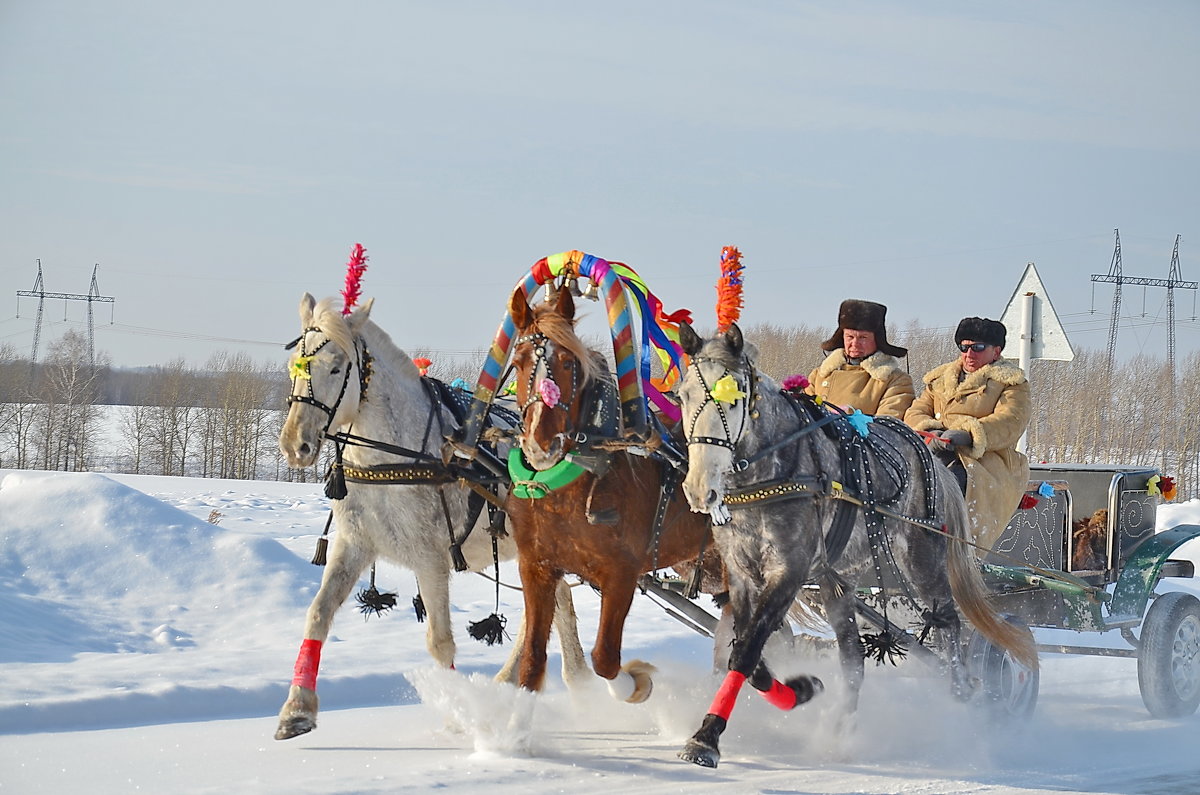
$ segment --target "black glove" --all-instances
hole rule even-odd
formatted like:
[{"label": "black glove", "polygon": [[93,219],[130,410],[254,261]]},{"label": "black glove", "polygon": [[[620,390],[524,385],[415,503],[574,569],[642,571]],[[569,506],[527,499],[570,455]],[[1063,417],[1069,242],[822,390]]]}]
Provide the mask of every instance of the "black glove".
[{"label": "black glove", "polygon": [[972,439],[971,435],[968,431],[960,430],[943,430],[938,437],[931,438],[929,442],[929,450],[936,452],[951,452],[957,447],[972,444]]}]

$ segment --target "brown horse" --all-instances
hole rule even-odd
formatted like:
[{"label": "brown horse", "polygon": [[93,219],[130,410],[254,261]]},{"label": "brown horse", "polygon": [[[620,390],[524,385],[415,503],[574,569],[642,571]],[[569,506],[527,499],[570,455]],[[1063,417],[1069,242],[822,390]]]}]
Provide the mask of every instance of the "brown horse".
[{"label": "brown horse", "polygon": [[[595,672],[608,681],[611,694],[630,703],[642,702],[651,694],[653,666],[638,660],[621,665],[622,628],[643,573],[698,558],[707,549],[712,557],[710,517],[690,511],[681,489],[671,488],[683,478],[659,457],[616,449],[599,456],[587,456],[588,470],[575,463],[586,455],[578,441],[593,416],[615,410],[615,404],[605,410],[603,395],[615,392],[603,355],[587,348],[574,331],[575,306],[569,289],[557,289],[553,299],[532,309],[519,287],[510,299],[510,312],[518,333],[513,354],[517,401],[522,413],[521,451],[506,509],[518,551],[525,604],[526,636],[518,683],[528,691],[542,688],[556,584],[565,573],[577,574],[601,591],[601,610],[596,640],[591,655]],[[654,532],[664,481],[669,491],[659,534]]]}]

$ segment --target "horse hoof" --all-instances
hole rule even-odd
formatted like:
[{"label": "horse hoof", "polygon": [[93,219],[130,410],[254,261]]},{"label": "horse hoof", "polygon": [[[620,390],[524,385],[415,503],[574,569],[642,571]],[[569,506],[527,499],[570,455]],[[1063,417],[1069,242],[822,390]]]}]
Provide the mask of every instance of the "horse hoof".
[{"label": "horse hoof", "polygon": [[801,675],[788,680],[785,684],[795,692],[795,705],[806,703],[814,698],[824,690],[823,682],[818,677],[807,675]]},{"label": "horse hoof", "polygon": [[274,736],[275,740],[282,740],[289,739],[310,732],[316,728],[315,721],[307,717],[294,717],[281,722]]},{"label": "horse hoof", "polygon": [[706,745],[692,738],[676,756],[682,760],[707,768],[717,768],[720,756],[718,749]]}]

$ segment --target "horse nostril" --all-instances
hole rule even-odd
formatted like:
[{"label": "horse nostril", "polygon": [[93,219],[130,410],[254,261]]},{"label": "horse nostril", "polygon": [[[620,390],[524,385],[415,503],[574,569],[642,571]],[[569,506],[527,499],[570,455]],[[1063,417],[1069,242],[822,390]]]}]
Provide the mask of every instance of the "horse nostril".
[{"label": "horse nostril", "polygon": [[718,495],[716,491],[712,489],[710,489],[707,494],[706,500],[706,504],[711,505],[717,503],[718,499]]},{"label": "horse nostril", "polygon": [[302,456],[308,456],[311,449],[309,443],[302,443],[298,449],[298,454]]}]

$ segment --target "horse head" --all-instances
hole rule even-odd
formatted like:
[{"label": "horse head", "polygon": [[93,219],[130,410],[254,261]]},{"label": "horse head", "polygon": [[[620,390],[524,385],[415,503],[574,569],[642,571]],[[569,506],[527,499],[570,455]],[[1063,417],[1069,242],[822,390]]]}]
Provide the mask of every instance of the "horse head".
[{"label": "horse head", "polygon": [[368,319],[373,299],[367,301],[346,318],[334,307],[331,298],[316,302],[312,295],[306,292],[300,302],[301,335],[289,347],[294,348],[287,364],[292,386],[288,398],[289,410],[280,433],[279,447],[292,467],[307,467],[315,461],[326,434],[349,426],[357,415],[369,375],[365,348],[360,341],[360,331]]},{"label": "horse head", "polygon": [[747,346],[735,322],[726,332],[706,341],[701,339],[686,322],[680,325],[680,341],[683,351],[692,358],[684,374],[678,391],[685,438],[688,445],[688,474],[682,486],[692,511],[709,514],[717,525],[728,522],[729,514],[723,502],[726,488],[726,476],[734,470],[736,449],[746,431],[755,394],[756,371],[752,360],[757,356],[753,346]]},{"label": "horse head", "polygon": [[512,355],[516,395],[522,421],[520,448],[532,469],[543,471],[552,467],[564,458],[581,423],[585,389],[597,375],[598,366],[593,354],[575,333],[575,304],[568,289],[552,290],[546,301],[534,308],[530,306],[522,289],[518,288],[510,298],[510,311],[517,333]]}]

